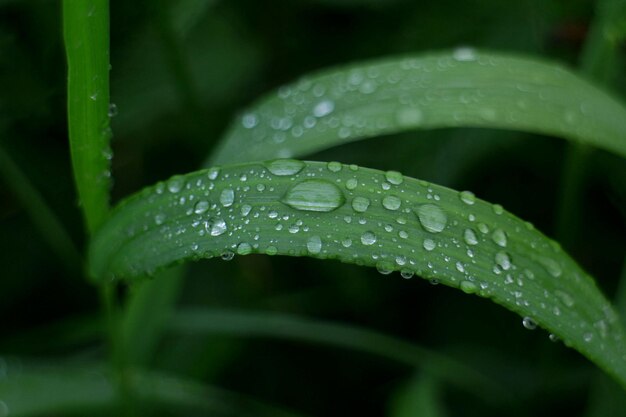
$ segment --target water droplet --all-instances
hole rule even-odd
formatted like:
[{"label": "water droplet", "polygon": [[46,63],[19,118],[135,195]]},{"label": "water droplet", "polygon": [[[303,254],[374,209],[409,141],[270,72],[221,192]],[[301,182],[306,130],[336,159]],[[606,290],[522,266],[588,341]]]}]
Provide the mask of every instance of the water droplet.
[{"label": "water droplet", "polygon": [[372,232],[370,231],[366,231],[368,232],[363,233],[361,237],[361,241],[363,245],[369,246],[374,244],[377,240],[377,239],[376,235]]},{"label": "water droplet", "polygon": [[458,47],[460,48],[456,48],[453,52],[453,57],[456,61],[465,62],[469,61],[473,61],[477,59],[476,52],[473,48],[465,47]]},{"label": "water droplet", "polygon": [[574,300],[570,294],[561,290],[555,290],[554,293],[557,298],[566,306],[570,308],[574,306],[575,303]]},{"label": "water droplet", "polygon": [[321,252],[322,244],[321,238],[318,236],[313,236],[308,239],[307,244],[307,250],[312,254],[318,254]]},{"label": "water droplet", "polygon": [[220,169],[219,167],[211,167],[213,168],[209,168],[207,172],[207,176],[210,180],[214,180],[217,179],[218,175],[219,175]]},{"label": "water droplet", "polygon": [[401,205],[401,199],[397,197],[392,195],[388,195],[383,198],[382,203],[385,208],[393,211],[399,209]]},{"label": "water droplet", "polygon": [[235,197],[234,190],[229,188],[228,189],[224,189],[221,193],[219,199],[220,203],[225,207],[228,207],[232,205],[234,201]]},{"label": "water droplet", "polygon": [[404,107],[397,111],[396,116],[396,121],[400,127],[413,127],[418,126],[422,123],[423,117],[423,112],[419,108],[409,107]]},{"label": "water droplet", "polygon": [[498,266],[503,270],[508,270],[512,267],[511,261],[509,255],[505,252],[501,251],[495,254],[495,261]]},{"label": "water droplet", "polygon": [[328,212],[332,211],[345,204],[345,198],[343,194],[336,185],[323,180],[311,179],[300,182],[291,187],[286,193],[281,202],[295,209],[307,211]]},{"label": "water droplet", "polygon": [[478,244],[478,240],[476,234],[474,230],[467,228],[469,229],[465,229],[464,234],[464,241],[469,245],[476,245]]},{"label": "water droplet", "polygon": [[242,255],[247,255],[251,253],[252,253],[252,246],[244,241],[237,246],[237,254]]},{"label": "water droplet", "polygon": [[159,225],[163,224],[166,218],[166,217],[164,214],[160,213],[154,216],[154,221],[156,225]]},{"label": "water droplet", "polygon": [[325,116],[333,112],[335,106],[333,101],[329,100],[324,100],[315,105],[313,109],[313,115],[319,118]]},{"label": "water droplet", "polygon": [[226,250],[228,251],[224,251],[221,255],[222,260],[226,261],[230,261],[234,258],[235,254],[234,252],[230,251]]},{"label": "water droplet", "polygon": [[241,208],[241,215],[244,216],[244,217],[248,215],[252,209],[252,206],[247,204],[243,204]]},{"label": "water droplet", "polygon": [[209,202],[204,200],[199,200],[194,206],[194,213],[199,214],[201,214],[205,212],[209,209]]},{"label": "water droplet", "polygon": [[265,163],[266,168],[273,174],[279,176],[285,176],[294,175],[300,172],[305,167],[305,163],[301,161],[297,160],[289,159],[277,159]]},{"label": "water droplet", "polygon": [[385,173],[385,177],[388,182],[392,184],[397,185],[401,184],[403,181],[403,176],[400,172],[394,171],[388,171]]},{"label": "water droplet", "polygon": [[266,254],[272,256],[277,254],[278,253],[278,249],[274,246],[268,246],[265,251]]},{"label": "water droplet", "polygon": [[468,294],[472,294],[477,292],[478,290],[478,286],[473,282],[466,280],[460,282],[460,289],[464,292]]},{"label": "water droplet", "polygon": [[425,250],[430,251],[434,250],[436,247],[436,243],[431,239],[425,239],[423,242],[423,246]]},{"label": "water droplet", "polygon": [[476,199],[475,194],[469,191],[463,191],[459,193],[460,200],[469,205],[473,205],[475,203]]},{"label": "water droplet", "polygon": [[503,208],[502,206],[498,204],[494,204],[492,207],[494,213],[498,215],[501,215],[503,212]]},{"label": "water droplet", "polygon": [[358,212],[364,212],[368,209],[370,204],[370,200],[367,198],[359,196],[355,197],[354,197],[351,204],[353,209]]},{"label": "water droplet", "polygon": [[181,176],[174,176],[167,181],[167,186],[168,190],[172,193],[177,193],[181,190],[185,183],[185,179]]},{"label": "water droplet", "polygon": [[118,109],[116,104],[115,103],[111,103],[109,104],[108,115],[110,118],[115,117],[118,113]]},{"label": "water droplet", "polygon": [[560,341],[560,339],[559,337],[552,333],[550,333],[548,337],[551,342],[556,342]]},{"label": "water droplet", "polygon": [[258,117],[253,113],[248,113],[243,115],[242,120],[242,124],[244,128],[249,129],[254,128],[258,123]]},{"label": "water droplet", "polygon": [[388,261],[381,261],[376,263],[376,268],[379,273],[383,275],[388,275],[392,273],[394,269],[394,267],[392,263]]},{"label": "water droplet", "polygon": [[522,321],[523,327],[529,330],[535,330],[537,326],[537,325],[533,319],[529,317],[524,317]]},{"label": "water droplet", "polygon": [[401,276],[405,279],[409,279],[413,277],[414,275],[414,271],[406,269],[404,269],[400,271]]},{"label": "water droplet", "polygon": [[227,229],[227,224],[223,219],[219,218],[212,218],[205,222],[205,230],[212,236],[218,236],[223,234]]},{"label": "water droplet", "polygon": [[495,229],[492,235],[492,239],[498,246],[502,247],[506,247],[507,245],[507,236],[505,232],[501,229]]},{"label": "water droplet", "polygon": [[590,343],[593,339],[593,334],[591,333],[586,333],[583,335],[583,339],[586,343]]},{"label": "water droplet", "polygon": [[432,204],[425,204],[418,207],[415,211],[420,223],[425,230],[432,233],[438,233],[444,230],[447,223],[447,217],[440,207]]},{"label": "water droplet", "polygon": [[537,260],[545,269],[549,274],[556,278],[560,276],[562,274],[562,270],[558,262],[550,258],[544,257],[538,257]]},{"label": "water droplet", "polygon": [[486,224],[482,223],[479,223],[477,226],[479,231],[484,234],[486,234],[489,232],[489,228]]},{"label": "water droplet", "polygon": [[345,185],[347,190],[353,190],[357,187],[358,183],[358,182],[355,178],[351,178],[347,180]]},{"label": "water droplet", "polygon": [[338,162],[332,161],[327,164],[327,168],[332,172],[337,172],[341,171],[342,167],[342,164]]}]

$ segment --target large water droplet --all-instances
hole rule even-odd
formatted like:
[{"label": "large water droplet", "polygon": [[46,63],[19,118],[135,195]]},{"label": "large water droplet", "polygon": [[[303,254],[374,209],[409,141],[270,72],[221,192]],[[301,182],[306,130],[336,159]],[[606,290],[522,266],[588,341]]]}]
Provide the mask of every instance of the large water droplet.
[{"label": "large water droplet", "polygon": [[425,230],[432,233],[438,233],[444,230],[447,223],[447,216],[439,206],[432,204],[424,204],[414,210],[418,218],[420,223]]},{"label": "large water droplet", "polygon": [[289,159],[277,159],[265,163],[266,168],[273,174],[279,176],[285,176],[294,175],[300,172],[305,167],[305,163],[301,161],[297,160]]},{"label": "large water droplet", "polygon": [[469,205],[473,205],[475,202],[476,198],[474,194],[472,192],[468,191],[463,191],[459,193],[460,200]]},{"label": "large water droplet", "polygon": [[209,202],[204,200],[201,200],[197,202],[194,207],[194,213],[199,214],[201,214],[205,212],[209,209]]},{"label": "large water droplet", "polygon": [[281,202],[295,209],[307,211],[326,212],[332,211],[345,204],[345,198],[343,194],[337,186],[324,180],[311,179],[300,182],[291,187],[286,193]]},{"label": "large water droplet", "polygon": [[401,199],[397,197],[392,195],[388,195],[383,198],[382,203],[385,208],[389,210],[395,210],[399,209],[401,205]]},{"label": "large water droplet", "polygon": [[167,186],[168,190],[172,193],[177,193],[181,190],[185,183],[185,179],[181,176],[174,176],[167,181]]},{"label": "large water droplet", "polygon": [[221,218],[212,218],[205,222],[205,230],[212,236],[218,236],[223,234],[227,230],[227,226],[225,221]]},{"label": "large water droplet", "polygon": [[377,238],[375,234],[370,231],[366,231],[368,232],[363,233],[361,237],[361,243],[367,246],[373,245],[376,242]]},{"label": "large water droplet", "polygon": [[476,245],[478,244],[478,240],[476,234],[474,230],[467,228],[469,229],[465,229],[464,234],[464,241],[469,245]]},{"label": "large water droplet", "polygon": [[434,250],[436,247],[436,242],[431,239],[425,239],[423,242],[423,246],[425,250],[430,251]]},{"label": "large water droplet", "polygon": [[403,181],[403,176],[400,172],[394,171],[388,171],[385,173],[385,177],[388,182],[392,184],[397,185],[401,184]]},{"label": "large water droplet", "polygon": [[321,238],[318,236],[313,236],[308,239],[307,244],[307,250],[312,254],[318,254],[321,252],[322,244]]},{"label": "large water droplet", "polygon": [[505,232],[501,229],[495,229],[492,235],[492,239],[498,246],[502,247],[506,247],[507,245],[507,237]]},{"label": "large water droplet", "polygon": [[324,100],[315,105],[313,109],[313,115],[319,118],[325,116],[333,112],[335,106],[333,101],[329,100]]},{"label": "large water droplet", "polygon": [[358,183],[358,182],[355,178],[351,178],[347,180],[345,185],[347,190],[353,190],[357,187]]},{"label": "large water droplet", "polygon": [[224,207],[228,207],[232,205],[234,201],[235,197],[234,190],[229,188],[228,189],[224,189],[221,193],[219,198],[220,202]]},{"label": "large water droplet", "polygon": [[354,197],[351,204],[353,209],[358,212],[364,212],[369,208],[370,204],[370,200],[367,198],[359,196],[355,197]]},{"label": "large water droplet", "polygon": [[503,270],[509,270],[511,267],[511,261],[509,255],[505,252],[501,251],[495,254],[495,261],[498,266]]},{"label": "large water droplet", "polygon": [[252,253],[252,247],[249,243],[243,242],[237,246],[237,254],[242,255],[247,255],[251,253]]}]

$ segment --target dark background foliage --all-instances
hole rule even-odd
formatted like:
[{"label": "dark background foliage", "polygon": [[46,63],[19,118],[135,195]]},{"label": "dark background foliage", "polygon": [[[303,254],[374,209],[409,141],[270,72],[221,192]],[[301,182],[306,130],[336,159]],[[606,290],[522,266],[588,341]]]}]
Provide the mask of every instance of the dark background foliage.
[{"label": "dark background foliage", "polygon": [[[112,120],[114,201],[158,180],[198,168],[235,115],[262,94],[305,73],[347,62],[469,45],[482,48],[545,57],[575,67],[593,14],[593,2],[581,0],[437,0],[280,0],[269,2],[251,0],[111,1],[111,96],[118,113]],[[517,316],[485,300],[418,279],[404,280],[399,275],[381,276],[375,270],[312,259],[247,256],[226,263],[220,260],[201,261],[189,267],[178,304],[286,312],[368,327],[446,353],[500,381],[519,400],[510,405],[490,405],[455,388],[444,386],[442,400],[450,416],[583,415],[597,371],[577,353],[551,341],[543,330],[526,331]],[[595,277],[609,298],[615,293],[626,247],[626,166],[617,157],[596,150],[581,168],[584,175],[578,203],[570,208],[558,206],[564,182],[561,175],[567,144],[561,139],[521,133],[475,129],[444,129],[409,133],[345,145],[307,157],[314,160],[335,160],[381,169],[392,169],[457,189],[469,189],[485,200],[496,202],[563,243],[564,247]],[[153,367],[237,391],[267,402],[316,416],[381,415],[418,371],[366,354],[293,342],[190,335],[165,337],[149,363]],[[65,63],[58,1],[0,1],[0,143],[41,193],[81,248],[86,244],[70,169],[66,122]],[[50,249],[5,178],[0,178],[0,354],[10,357],[88,361],[104,356],[103,339],[96,322],[99,312],[97,290],[66,268]],[[574,213],[574,223],[558,227],[564,209]],[[620,77],[615,95],[626,93],[626,78]]]}]

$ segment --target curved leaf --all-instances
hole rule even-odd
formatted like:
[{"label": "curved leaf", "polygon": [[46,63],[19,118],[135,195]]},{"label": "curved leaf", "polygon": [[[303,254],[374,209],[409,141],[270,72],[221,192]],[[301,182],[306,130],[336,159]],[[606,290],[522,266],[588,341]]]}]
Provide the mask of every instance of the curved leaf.
[{"label": "curved leaf", "polygon": [[298,156],[359,139],[410,130],[449,127],[479,127],[518,130],[553,135],[593,145],[626,157],[626,108],[612,97],[561,66],[534,59],[482,52],[467,48],[460,48],[455,51],[411,57],[387,59],[329,70],[306,77],[260,100],[233,123],[209,164]]},{"label": "curved leaf", "polygon": [[377,267],[381,274],[399,270],[406,279],[415,274],[488,298],[523,316],[527,328],[539,324],[585,355],[626,386],[626,349],[623,342],[623,331],[616,313],[588,275],[554,243],[526,223],[495,205],[476,199],[470,192],[460,192],[406,177],[396,172],[384,172],[336,163],[304,162],[292,160],[277,160],[264,163],[250,163],[206,170],[175,177],[147,189],[121,203],[93,240],[89,253],[90,274],[99,281],[117,278],[134,279],[175,262],[218,256],[229,259],[238,254],[260,253],[335,259],[345,262]]}]

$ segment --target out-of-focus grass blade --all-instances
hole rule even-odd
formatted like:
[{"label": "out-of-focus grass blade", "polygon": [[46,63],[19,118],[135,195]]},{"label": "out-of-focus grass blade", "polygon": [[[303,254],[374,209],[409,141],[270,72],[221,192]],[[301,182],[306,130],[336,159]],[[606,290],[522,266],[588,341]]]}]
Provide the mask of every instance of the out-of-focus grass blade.
[{"label": "out-of-focus grass blade", "polygon": [[208,164],[236,162],[298,156],[359,139],[409,130],[448,127],[484,127],[528,131],[558,136],[595,146],[626,156],[626,142],[623,137],[626,126],[626,108],[611,96],[559,65],[529,58],[482,52],[466,47],[449,52],[383,60],[353,65],[306,76],[296,83],[282,87],[258,102],[236,119]]},{"label": "out-of-focus grass blade", "polygon": [[399,270],[406,279],[414,274],[490,299],[523,316],[525,327],[534,328],[537,324],[553,333],[592,360],[626,387],[626,351],[622,327],[616,313],[594,282],[557,244],[500,207],[477,199],[469,192],[460,192],[403,176],[397,172],[384,172],[337,163],[305,162],[294,160],[276,160],[267,162],[225,166],[174,177],[144,190],[121,203],[93,240],[88,254],[91,277],[102,282],[117,278],[132,280],[176,262],[218,256],[229,260],[236,254],[264,253],[270,255],[308,256],[376,267],[383,275]]},{"label": "out-of-focus grass blade", "polygon": [[[102,366],[96,365],[82,366],[71,365],[65,366],[8,364],[0,359],[0,369],[3,373],[0,382],[0,415],[15,417],[61,415],[65,414],[84,415],[114,415],[119,409],[121,402],[112,379]],[[298,415],[273,406],[267,405],[240,394],[223,390],[156,372],[136,372],[130,373],[130,384],[134,397],[151,407],[172,407],[177,410],[203,411],[216,416],[267,416],[294,417]]]},{"label": "out-of-focus grass blade", "polygon": [[479,372],[464,365],[447,356],[384,334],[350,325],[304,318],[280,313],[255,312],[202,309],[187,309],[175,313],[171,321],[170,329],[174,331],[195,334],[207,333],[245,337],[260,337],[279,338],[309,342],[354,350],[376,355],[411,366],[417,367],[453,385],[458,386],[468,391],[483,396],[488,402],[496,398],[512,399],[506,390]]},{"label": "out-of-focus grass blade", "polygon": [[417,416],[424,417],[445,417],[446,415],[441,398],[441,384],[437,379],[427,375],[417,375],[404,386],[399,391],[391,404],[391,410],[389,414],[392,417],[413,417]]}]

